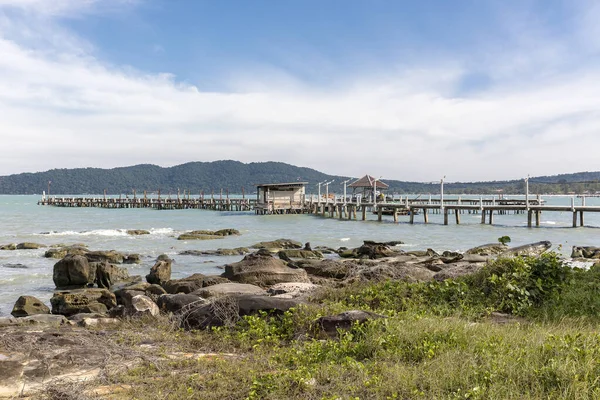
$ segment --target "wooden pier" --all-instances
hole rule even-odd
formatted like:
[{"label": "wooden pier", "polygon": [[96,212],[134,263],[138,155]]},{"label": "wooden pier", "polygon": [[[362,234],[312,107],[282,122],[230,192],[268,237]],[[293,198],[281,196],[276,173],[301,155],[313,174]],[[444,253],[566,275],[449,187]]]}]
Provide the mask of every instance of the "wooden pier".
[{"label": "wooden pier", "polygon": [[367,220],[368,212],[376,213],[378,221],[383,221],[383,215],[391,215],[394,222],[398,222],[401,215],[409,215],[409,224],[414,224],[418,216],[422,215],[423,223],[429,223],[429,214],[443,214],[443,224],[448,225],[452,214],[456,224],[461,224],[461,214],[480,214],[482,224],[494,224],[494,215],[521,214],[527,215],[527,227],[540,226],[542,213],[553,212],[572,212],[572,227],[584,226],[584,213],[589,212],[600,212],[600,206],[586,206],[584,197],[579,205],[575,205],[575,199],[571,198],[571,205],[546,205],[540,196],[525,199],[460,197],[448,199],[413,197],[388,198],[379,202],[368,201],[358,198],[344,197],[322,198],[302,194],[302,200],[298,204],[298,196],[294,197],[292,212],[285,212],[267,208],[270,203],[258,198],[230,198],[228,193],[224,198],[222,191],[216,199],[213,192],[210,197],[185,195],[174,198],[124,196],[114,197],[51,197],[45,196],[37,203],[41,205],[63,207],[92,207],[112,209],[147,208],[160,210],[202,209],[206,210],[252,212],[259,214],[277,214],[294,213],[311,214],[340,219],[356,219]]}]

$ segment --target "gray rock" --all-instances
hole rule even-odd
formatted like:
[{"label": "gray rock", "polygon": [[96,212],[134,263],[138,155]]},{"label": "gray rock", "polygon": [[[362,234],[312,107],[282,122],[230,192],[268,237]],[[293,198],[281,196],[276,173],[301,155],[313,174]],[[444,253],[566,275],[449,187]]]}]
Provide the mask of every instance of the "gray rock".
[{"label": "gray rock", "polygon": [[95,282],[99,288],[109,288],[117,282],[124,281],[130,278],[129,274],[126,268],[121,267],[111,264],[106,261],[102,262],[90,263],[91,267],[95,269],[96,273],[96,277]]},{"label": "gray rock", "polygon": [[193,292],[193,294],[203,298],[215,297],[229,295],[240,295],[244,294],[255,295],[266,295],[266,291],[258,286],[240,283],[228,282],[229,283],[224,283],[201,288]]},{"label": "gray rock", "polygon": [[311,283],[299,282],[292,282],[290,283],[281,283],[271,286],[268,290],[268,294],[272,296],[284,298],[304,298],[308,296],[318,290],[322,286]]},{"label": "gray rock", "polygon": [[75,290],[57,291],[51,299],[52,311],[53,314],[59,314],[68,316],[80,313],[105,313],[111,308],[117,305],[115,295],[106,289],[77,289]]},{"label": "gray rock", "polygon": [[316,251],[303,249],[288,249],[284,250],[280,250],[278,253],[279,258],[285,260],[291,258],[314,259],[322,259],[323,255],[320,251]]},{"label": "gray rock", "polygon": [[596,259],[600,259],[600,247],[588,246],[573,246],[572,251],[571,258],[577,258]]},{"label": "gray rock", "polygon": [[165,294],[160,296],[157,300],[157,305],[161,311],[166,312],[176,313],[180,311],[185,307],[191,304],[195,304],[197,306],[202,305],[207,303],[207,301],[198,296],[191,294],[182,294]]},{"label": "gray rock", "polygon": [[127,316],[136,317],[150,316],[155,317],[159,315],[159,309],[157,305],[148,297],[144,295],[137,295],[132,298],[130,305],[125,307],[125,313]]},{"label": "gray rock", "polygon": [[232,281],[257,285],[263,287],[269,286],[277,283],[290,282],[310,282],[307,275],[306,271],[302,269],[294,269],[287,266],[282,260],[274,258],[267,252],[258,250],[258,252],[245,256],[243,260],[239,262],[225,266],[225,271],[222,276]]},{"label": "gray rock", "polygon": [[36,298],[32,296],[20,296],[16,302],[11,313],[15,317],[25,317],[33,315],[42,314],[50,314],[50,309],[43,302]]},{"label": "gray rock", "polygon": [[498,255],[508,250],[508,246],[501,243],[490,243],[473,248],[466,251],[465,254],[475,255],[486,256]]},{"label": "gray rock", "polygon": [[86,257],[78,255],[67,255],[66,257],[56,263],[53,268],[53,280],[57,288],[72,287],[83,287],[94,282],[96,278],[96,272],[92,265],[91,267]]},{"label": "gray rock", "polygon": [[191,293],[198,289],[216,284],[229,282],[229,280],[220,276],[208,276],[201,274],[195,274],[185,278],[175,280],[171,280],[162,285],[167,293],[173,294],[182,293]]},{"label": "gray rock", "polygon": [[350,310],[336,315],[320,317],[316,322],[316,325],[325,332],[331,335],[337,334],[339,330],[347,330],[357,323],[362,324],[370,320],[384,318],[384,316],[367,311],[357,310]]},{"label": "gray rock", "polygon": [[16,243],[12,243],[10,244],[0,245],[0,250],[15,250],[17,249],[17,245]]},{"label": "gray rock", "polygon": [[181,322],[181,326],[186,329],[205,329],[214,326],[221,326],[233,323],[242,316],[256,314],[262,311],[275,315],[279,315],[293,307],[297,306],[303,302],[296,299],[285,299],[266,296],[246,295],[239,296],[228,296],[216,298],[214,301],[191,309],[182,314]]},{"label": "gray rock", "polygon": [[147,230],[139,229],[135,229],[131,230],[127,230],[126,233],[130,235],[136,236],[143,235],[148,235],[151,233]]},{"label": "gray rock", "polygon": [[102,262],[106,261],[112,264],[122,264],[126,256],[125,255],[114,250],[110,250],[108,251],[88,251],[85,255],[89,262]]},{"label": "gray rock", "polygon": [[157,261],[155,265],[151,268],[150,273],[146,275],[146,279],[148,283],[153,284],[163,285],[171,279],[171,260],[164,260],[160,261]]},{"label": "gray rock", "polygon": [[43,248],[48,246],[41,244],[37,243],[25,242],[23,243],[21,243],[17,244],[16,249],[38,249]]},{"label": "gray rock", "polygon": [[528,256],[535,257],[540,255],[547,251],[552,247],[551,242],[547,241],[541,241],[539,242],[533,243],[515,247],[511,248],[500,254],[500,258],[501,257]]},{"label": "gray rock", "polygon": [[289,239],[279,239],[272,241],[266,241],[257,243],[249,247],[257,249],[267,249],[271,251],[278,251],[282,249],[299,249],[303,248],[302,243]]}]

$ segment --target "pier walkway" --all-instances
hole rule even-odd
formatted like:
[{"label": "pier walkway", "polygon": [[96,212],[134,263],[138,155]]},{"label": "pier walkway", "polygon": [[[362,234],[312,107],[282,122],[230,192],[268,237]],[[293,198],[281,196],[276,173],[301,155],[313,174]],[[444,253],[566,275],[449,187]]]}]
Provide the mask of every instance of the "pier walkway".
[{"label": "pier walkway", "polygon": [[[600,212],[600,206],[586,206],[584,197],[579,205],[575,205],[575,199],[571,197],[571,205],[546,205],[540,196],[524,199],[488,197],[429,198],[402,196],[398,197],[389,197],[378,202],[368,201],[358,198],[345,197],[320,198],[307,194],[302,202],[303,207],[299,209],[295,208],[288,213],[299,213],[320,215],[326,217],[357,220],[360,213],[362,220],[367,220],[367,213],[371,212],[377,215],[378,221],[383,221],[383,215],[391,215],[394,222],[398,222],[400,215],[409,215],[409,223],[414,224],[418,215],[422,215],[424,224],[429,222],[429,214],[443,214],[443,225],[449,225],[450,215],[454,215],[455,224],[461,224],[461,214],[481,214],[481,224],[494,224],[494,215],[519,214],[527,214],[527,226],[540,226],[542,212],[572,212],[572,227],[584,226],[584,213],[589,212]],[[136,208],[147,208],[159,210],[201,209],[219,211],[253,211],[258,214],[265,214],[265,208],[254,198],[209,197],[199,196],[194,197],[189,195],[177,198],[145,197],[55,197],[43,196],[38,205],[62,207],[93,207],[113,209]]]}]

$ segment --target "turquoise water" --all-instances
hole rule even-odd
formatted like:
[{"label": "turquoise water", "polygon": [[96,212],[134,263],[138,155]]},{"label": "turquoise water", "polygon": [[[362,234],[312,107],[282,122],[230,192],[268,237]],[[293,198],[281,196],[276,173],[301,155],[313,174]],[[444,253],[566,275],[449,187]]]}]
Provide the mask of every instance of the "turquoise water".
[{"label": "turquoise water", "polygon": [[[193,273],[220,274],[224,264],[237,261],[242,257],[203,257],[178,255],[179,251],[192,249],[203,250],[249,246],[259,241],[286,238],[337,248],[341,246],[356,247],[366,239],[381,241],[402,240],[406,249],[464,250],[485,243],[496,242],[498,237],[507,235],[512,238],[512,246],[548,239],[558,251],[568,256],[573,245],[585,245],[600,246],[600,213],[585,213],[586,228],[571,228],[572,213],[547,212],[542,215],[542,227],[526,228],[526,215],[494,215],[494,226],[480,224],[480,214],[461,214],[461,225],[456,226],[452,215],[448,226],[443,225],[442,215],[431,214],[428,225],[423,224],[423,216],[416,216],[414,225],[408,224],[409,216],[400,216],[398,224],[386,215],[381,223],[370,213],[367,221],[351,221],[307,215],[257,216],[251,213],[192,210],[157,211],[148,209],[127,209],[61,208],[38,206],[39,196],[0,196],[0,244],[34,242],[46,245],[84,243],[92,250],[114,250],[142,255],[143,264],[127,266],[132,274],[145,275],[158,255],[166,253],[174,259],[173,278],[188,276]],[[0,251],[0,315],[8,315],[19,295],[33,295],[48,303],[53,291],[52,268],[56,260],[43,258],[44,250],[28,250]],[[175,238],[182,232],[199,229],[217,229],[234,228],[240,230],[243,235],[210,241],[179,241]],[[571,204],[571,197],[543,197],[547,204]],[[144,229],[152,231],[150,235],[130,236],[124,232],[129,229]],[[586,198],[586,205],[600,206],[600,198]],[[11,264],[21,264],[26,268],[10,268]],[[575,199],[576,204],[581,204],[581,199]]]}]

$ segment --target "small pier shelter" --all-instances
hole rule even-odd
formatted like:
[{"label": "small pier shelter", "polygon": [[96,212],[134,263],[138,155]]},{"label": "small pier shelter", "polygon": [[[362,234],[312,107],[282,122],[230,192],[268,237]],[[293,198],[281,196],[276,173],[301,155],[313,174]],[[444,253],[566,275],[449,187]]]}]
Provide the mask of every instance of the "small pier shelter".
[{"label": "small pier shelter", "polygon": [[369,175],[362,176],[363,177],[348,185],[348,187],[353,189],[353,197],[359,194],[362,196],[362,199],[367,200],[374,201],[374,197],[377,193],[375,192],[380,191],[386,190],[390,187],[385,183]]},{"label": "small pier shelter", "polygon": [[308,182],[293,182],[291,183],[285,183],[263,184],[256,185],[257,189],[257,200],[255,208],[257,214],[297,214],[307,212],[305,201],[305,187]]}]

